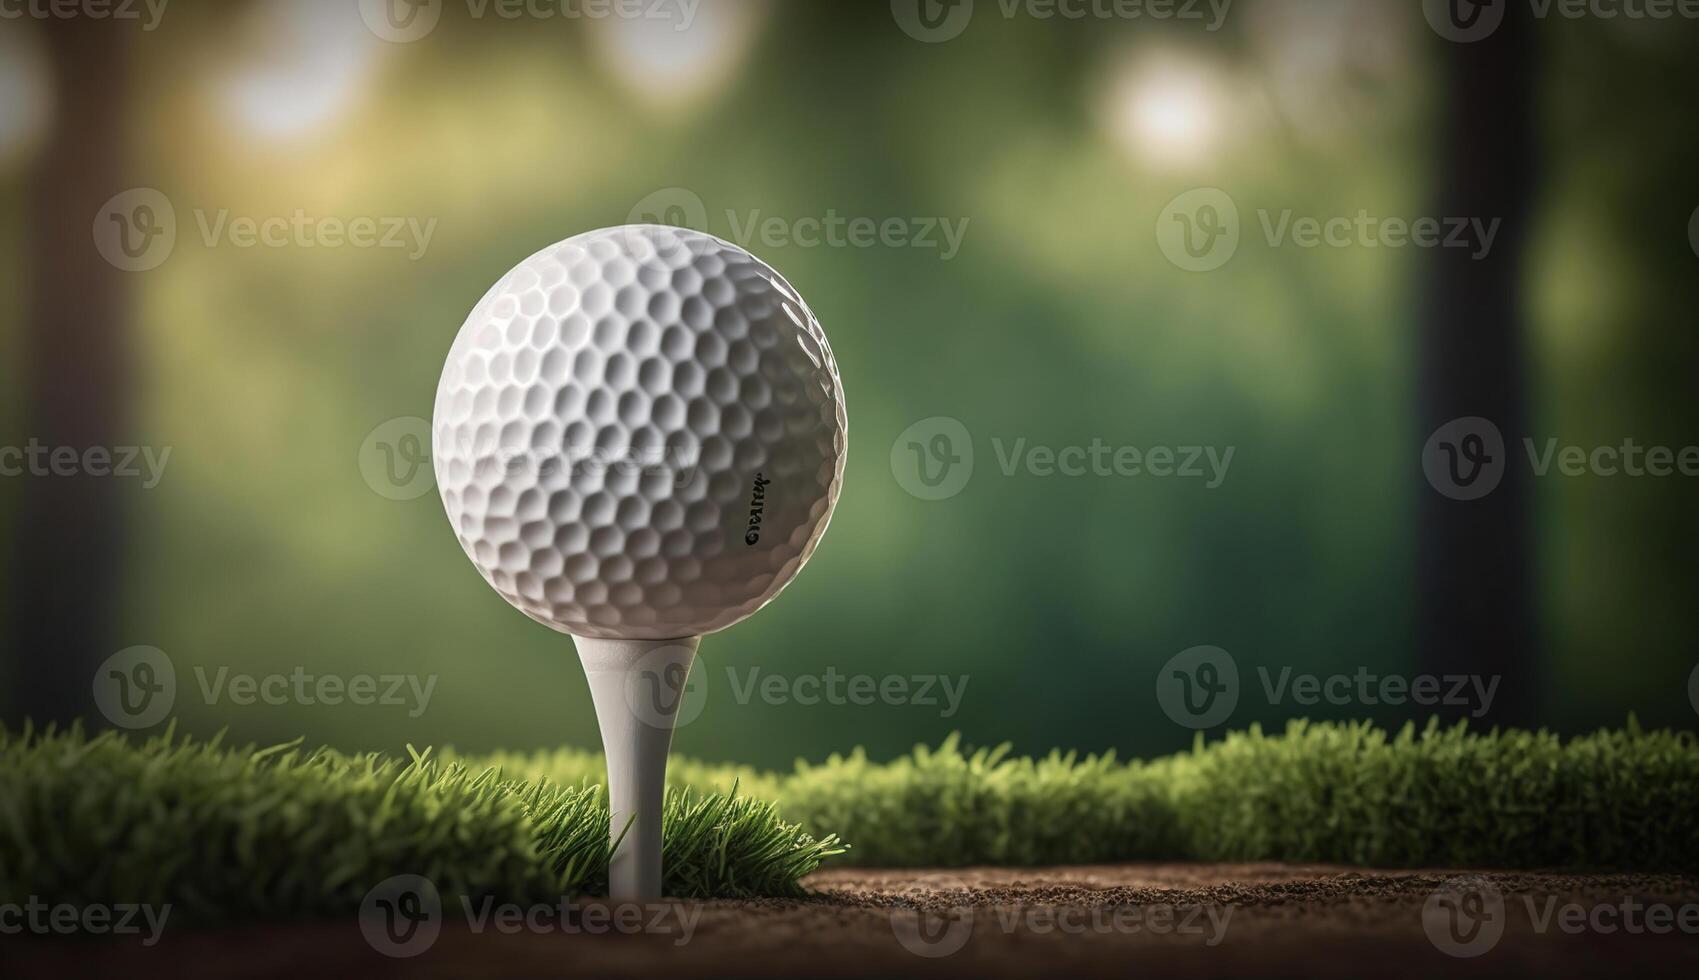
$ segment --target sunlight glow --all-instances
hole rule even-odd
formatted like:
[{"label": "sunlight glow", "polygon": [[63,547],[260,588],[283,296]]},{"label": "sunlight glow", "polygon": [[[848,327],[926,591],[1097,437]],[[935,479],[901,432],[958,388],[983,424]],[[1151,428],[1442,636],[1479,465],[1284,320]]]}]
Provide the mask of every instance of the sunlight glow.
[{"label": "sunlight glow", "polygon": [[1111,78],[1105,110],[1112,136],[1125,150],[1147,162],[1164,167],[1194,164],[1210,155],[1221,142],[1226,121],[1227,98],[1224,83],[1208,66],[1171,56],[1140,59],[1126,65]]},{"label": "sunlight glow", "polygon": [[660,5],[666,16],[612,17],[588,23],[591,49],[600,65],[638,97],[655,108],[675,108],[697,103],[727,84],[745,59],[767,11],[767,4],[753,0],[703,0],[689,15],[689,5]]},{"label": "sunlight glow", "polygon": [[289,3],[255,5],[247,25],[246,42],[239,42],[232,53],[237,66],[220,87],[224,105],[234,118],[254,134],[272,139],[298,136],[330,122],[349,108],[370,77],[382,42],[362,26],[355,5],[337,0],[299,0]]}]

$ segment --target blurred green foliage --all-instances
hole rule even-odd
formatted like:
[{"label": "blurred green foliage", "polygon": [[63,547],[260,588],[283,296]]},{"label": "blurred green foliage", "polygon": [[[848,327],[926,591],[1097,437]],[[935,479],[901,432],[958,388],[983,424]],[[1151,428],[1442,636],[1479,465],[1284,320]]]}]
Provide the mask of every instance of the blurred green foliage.
[{"label": "blurred green foliage", "polygon": [[[1268,248],[1250,232],[1255,207],[1315,214],[1421,214],[1434,153],[1435,73],[1443,50],[1415,4],[1239,1],[1222,32],[1147,21],[1080,23],[982,16],[956,41],[922,45],[897,30],[883,4],[761,4],[724,77],[660,106],[619,73],[595,22],[471,20],[453,3],[429,39],[359,47],[334,111],[283,137],[257,127],[235,101],[250,67],[281,71],[284,91],[333,75],[271,33],[245,28],[251,5],[175,3],[161,29],[136,37],[128,84],[133,184],[158,188],[176,204],[180,240],[161,268],[132,276],[139,375],[135,439],[175,449],[160,487],[133,493],[129,586],[112,646],[156,645],[178,666],[177,716],[187,729],[278,741],[301,731],[347,749],[454,743],[469,751],[596,743],[596,727],[570,642],[508,609],[462,557],[433,494],[395,502],[369,488],[356,459],[369,432],[396,416],[429,417],[442,358],[463,317],[490,282],[540,245],[622,221],[653,191],[682,187],[705,203],[709,231],[729,238],[750,216],[966,219],[962,251],[751,244],[803,292],[827,329],[845,377],[852,443],[842,504],[816,558],[781,600],[703,647],[707,710],[676,737],[680,753],[775,767],[863,744],[878,759],[961,730],[972,743],[1154,755],[1192,738],[1155,709],[1156,669],[1181,648],[1216,643],[1250,669],[1411,671],[1413,503],[1423,484],[1411,411],[1418,254],[1412,250]],[[1690,373],[1699,338],[1687,327],[1699,287],[1685,231],[1699,160],[1688,104],[1670,95],[1699,74],[1686,21],[1652,30],[1556,20],[1541,24],[1542,222],[1528,277],[1538,433],[1577,443],[1699,443]],[[1687,482],[1583,478],[1537,480],[1545,678],[1540,719],[1573,732],[1637,711],[1651,723],[1688,726],[1699,517]],[[1175,167],[1128,152],[1109,124],[1120,68],[1173,59],[1212,79],[1221,96],[1220,132],[1208,153]],[[1235,445],[1231,476],[1215,491],[1184,480],[1005,477],[992,444],[1023,438],[1037,445]],[[207,704],[193,672],[436,675],[436,696],[422,717],[383,707]],[[958,714],[920,706],[738,703],[717,680],[727,668],[784,674],[964,675],[972,679]],[[428,250],[237,247],[203,240],[200,221],[295,214],[405,217],[437,222]],[[1151,231],[1166,201],[1194,186],[1222,186],[1246,209],[1247,241],[1224,269],[1200,276],[1166,262]],[[14,373],[30,192],[27,154],[0,169],[0,432],[26,437]],[[934,414],[959,418],[974,435],[978,469],[961,496],[931,504],[904,493],[887,461],[899,432]],[[1279,723],[1296,712],[1403,722],[1423,708],[1267,705],[1246,697],[1232,723]],[[0,480],[0,533],[12,488]]]}]

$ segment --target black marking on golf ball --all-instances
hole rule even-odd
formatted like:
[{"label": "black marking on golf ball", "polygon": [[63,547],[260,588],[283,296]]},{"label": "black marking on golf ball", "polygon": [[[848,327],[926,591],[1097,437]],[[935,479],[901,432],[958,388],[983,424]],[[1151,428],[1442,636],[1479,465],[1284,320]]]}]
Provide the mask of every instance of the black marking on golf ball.
[{"label": "black marking on golf ball", "polygon": [[762,473],[758,472],[754,479],[747,532],[745,538],[746,545],[753,546],[758,543],[765,505],[766,488],[771,481],[764,478]]}]

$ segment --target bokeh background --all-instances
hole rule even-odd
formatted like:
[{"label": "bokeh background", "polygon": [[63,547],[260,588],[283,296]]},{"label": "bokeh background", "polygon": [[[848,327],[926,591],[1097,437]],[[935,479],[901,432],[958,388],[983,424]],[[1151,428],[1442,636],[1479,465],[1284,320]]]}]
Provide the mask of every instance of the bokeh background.
[{"label": "bokeh background", "polygon": [[[1254,671],[1503,674],[1504,702],[1478,723],[1692,725],[1699,528],[1693,478],[1516,476],[1479,510],[1439,495],[1422,473],[1422,448],[1439,421],[1482,413],[1498,421],[1517,461],[1523,436],[1585,446],[1699,444],[1695,387],[1699,149],[1691,114],[1699,23],[1510,15],[1499,35],[1473,45],[1443,39],[1417,0],[1235,0],[1221,19],[1051,18],[985,0],[932,37],[897,4],[701,0],[684,30],[678,17],[566,16],[577,5],[394,4],[390,34],[356,1],[168,3],[153,25],[20,16],[0,25],[0,445],[143,445],[172,451],[160,480],[14,475],[0,478],[6,723],[99,716],[90,688],[101,660],[135,644],[163,649],[176,669],[179,729],[397,751],[407,742],[479,749],[597,744],[595,721],[571,643],[509,609],[463,557],[406,437],[430,413],[441,362],[466,312],[505,269],[550,241],[655,213],[746,244],[794,282],[824,323],[846,380],[851,448],[842,502],[816,558],[776,603],[702,647],[703,710],[674,740],[677,752],[773,767],[862,745],[881,758],[959,731],[971,742],[1154,755],[1192,742],[1156,701],[1162,665],[1199,643],[1229,650],[1246,681],[1228,728],[1301,716],[1425,719],[1420,705],[1268,703]],[[1272,245],[1257,214],[1506,217],[1494,255],[1471,266],[1440,249]],[[206,704],[195,673],[284,674],[435,676],[429,707]],[[997,450],[1025,444],[1234,447],[1226,480],[1004,473]],[[937,705],[740,703],[726,672],[816,676],[966,676],[958,712]],[[1238,250],[1218,270],[1188,272],[1163,253],[1157,234],[1168,202],[1198,187],[1224,190],[1242,215]],[[100,220],[115,194],[155,190],[175,213],[176,239],[155,266],[130,272],[104,257]],[[976,466],[959,494],[922,500],[900,466],[904,430],[941,415],[967,430]],[[238,243],[219,220],[307,217],[412,221],[402,247]],[[815,244],[803,219],[836,216],[960,228],[960,246]],[[771,217],[785,230],[768,241],[744,229]]]}]

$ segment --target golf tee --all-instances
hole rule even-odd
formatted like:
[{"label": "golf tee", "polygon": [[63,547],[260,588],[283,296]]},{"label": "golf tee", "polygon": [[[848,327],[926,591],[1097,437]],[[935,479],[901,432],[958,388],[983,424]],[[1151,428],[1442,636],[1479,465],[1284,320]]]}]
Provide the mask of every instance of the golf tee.
[{"label": "golf tee", "polygon": [[662,896],[662,821],[666,768],[672,734],[700,637],[664,640],[622,640],[573,637],[590,687],[606,757],[612,840],[618,841],[609,864],[609,897],[616,901],[652,901]]}]

